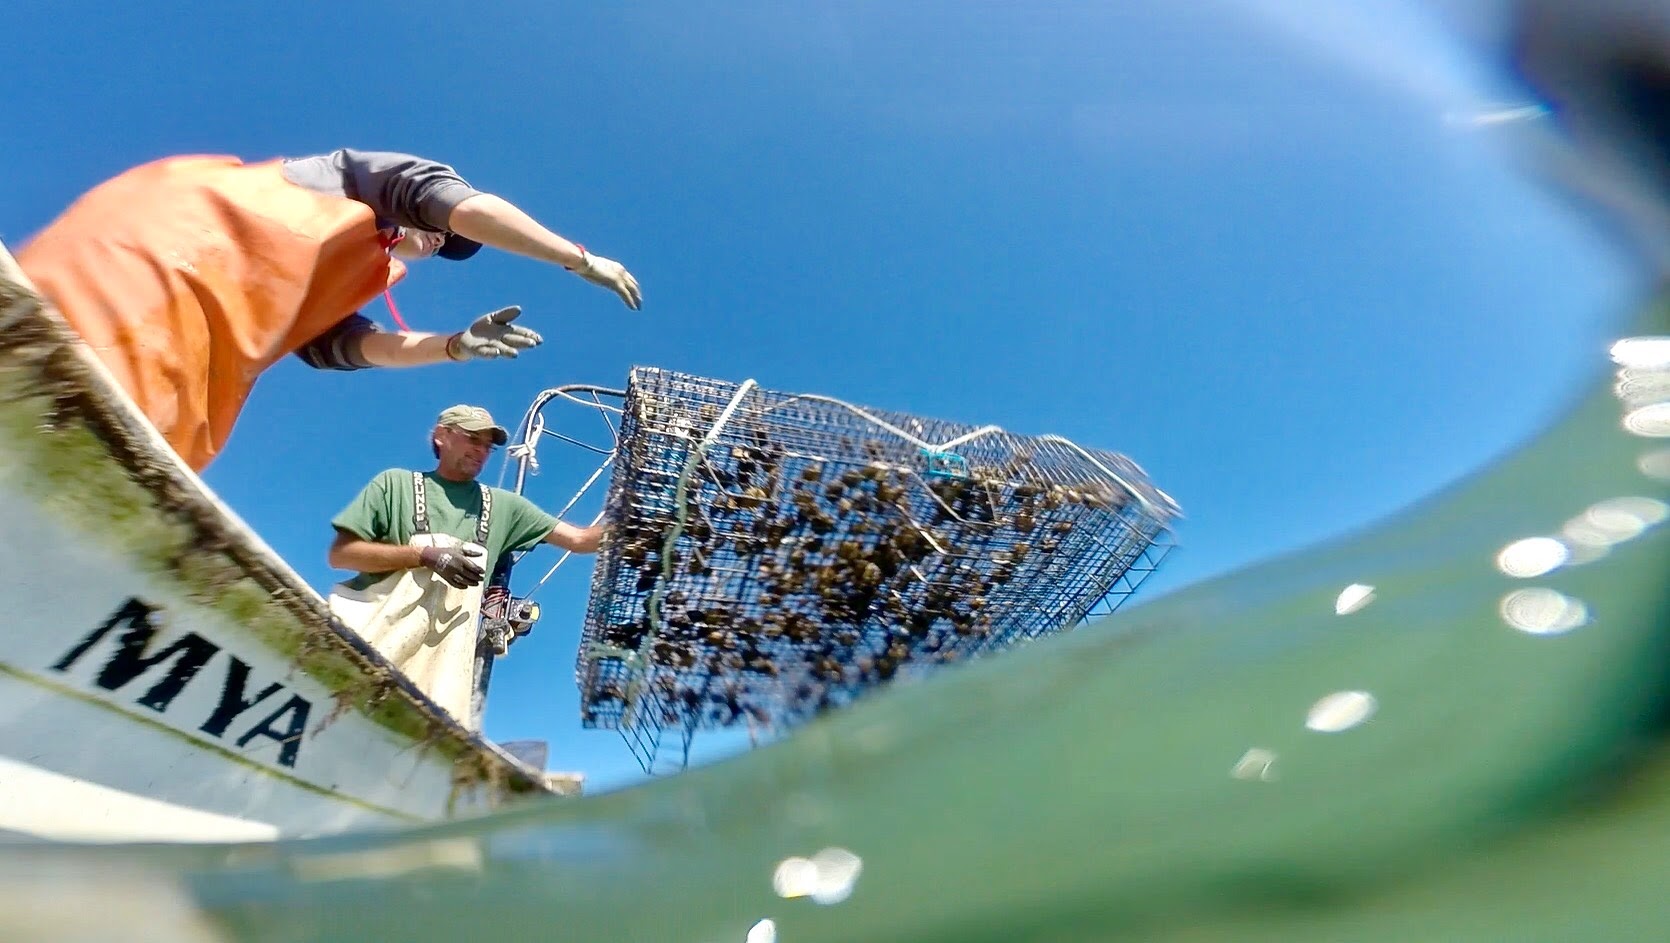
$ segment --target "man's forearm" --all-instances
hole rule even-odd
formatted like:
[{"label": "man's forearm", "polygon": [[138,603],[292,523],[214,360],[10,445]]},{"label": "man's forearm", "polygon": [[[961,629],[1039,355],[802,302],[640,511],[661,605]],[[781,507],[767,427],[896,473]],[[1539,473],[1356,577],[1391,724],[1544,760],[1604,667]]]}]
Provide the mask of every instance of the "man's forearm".
[{"label": "man's forearm", "polygon": [[546,538],[546,542],[562,549],[577,553],[594,553],[599,549],[604,533],[604,526],[600,523],[581,528],[565,522],[558,522]]},{"label": "man's forearm", "polygon": [[358,337],[358,352],[361,358],[376,367],[410,367],[449,362],[455,359],[448,352],[447,347],[452,335],[434,334],[418,332],[369,332]]},{"label": "man's forearm", "polygon": [[449,219],[449,227],[452,232],[489,246],[573,269],[581,265],[583,258],[581,250],[577,245],[547,229],[510,202],[492,194],[483,193],[468,198],[452,209]]},{"label": "man's forearm", "polygon": [[382,573],[415,568],[422,565],[419,548],[408,545],[387,544],[346,537],[339,534],[328,555],[328,563],[332,568],[369,573]]}]

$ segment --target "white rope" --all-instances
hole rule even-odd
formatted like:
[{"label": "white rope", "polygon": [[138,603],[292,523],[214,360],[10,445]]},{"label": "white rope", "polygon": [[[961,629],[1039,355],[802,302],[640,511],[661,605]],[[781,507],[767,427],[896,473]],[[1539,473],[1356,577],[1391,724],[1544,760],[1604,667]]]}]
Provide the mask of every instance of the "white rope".
[{"label": "white rope", "polygon": [[[604,461],[593,473],[587,481],[563,509],[556,516],[560,521],[585,494],[612,462],[612,455]],[[529,599],[544,586],[562,564],[572,556],[574,552],[565,550],[556,562],[536,583],[523,598]],[[593,526],[602,521],[604,512],[600,510],[589,526]]]},{"label": "white rope", "polygon": [[1000,427],[993,425],[982,427],[940,445],[935,445],[905,431],[853,404],[831,397],[814,394],[801,394],[788,398],[765,412],[769,412],[780,409],[800,400],[823,402],[844,408],[866,420],[926,450],[938,452],[959,444],[990,434],[1004,432]]}]

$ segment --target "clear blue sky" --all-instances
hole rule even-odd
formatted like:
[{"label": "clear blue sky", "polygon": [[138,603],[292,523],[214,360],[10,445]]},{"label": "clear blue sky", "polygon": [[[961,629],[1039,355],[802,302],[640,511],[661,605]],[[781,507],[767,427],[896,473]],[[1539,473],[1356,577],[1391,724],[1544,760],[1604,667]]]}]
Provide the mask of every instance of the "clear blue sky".
[{"label": "clear blue sky", "polygon": [[[491,308],[518,302],[548,343],[517,362],[332,376],[287,360],[264,378],[208,482],[317,588],[329,587],[327,520],[379,469],[427,465],[426,430],[442,406],[476,401],[511,423],[540,388],[569,381],[621,385],[631,364],[653,365],[1032,433],[1052,432],[1129,454],[1185,506],[1181,549],[1143,594],[1150,598],[1252,560],[1362,526],[1476,468],[1527,436],[1565,404],[1625,297],[1605,248],[1543,192],[1505,168],[1499,145],[1530,123],[1480,120],[1526,99],[1469,66],[1427,17],[1405,3],[1254,0],[1077,4],[491,3],[123,4],[13,0],[0,15],[14,75],[6,100],[0,238],[18,245],[87,187],[134,164],[169,154],[303,155],[343,146],[410,151],[454,164],[471,183],[512,199],[554,229],[628,265],[645,289],[641,313],[558,269],[488,251],[469,264],[421,263],[396,294],[414,327],[451,331]],[[586,770],[598,787],[632,780],[635,766],[616,734],[579,730],[572,664],[587,575],[579,567],[544,590],[545,622],[497,670],[488,734],[550,739],[553,768]],[[530,496],[559,505],[585,469],[551,448]],[[518,571],[523,586],[551,562],[543,550]]]}]

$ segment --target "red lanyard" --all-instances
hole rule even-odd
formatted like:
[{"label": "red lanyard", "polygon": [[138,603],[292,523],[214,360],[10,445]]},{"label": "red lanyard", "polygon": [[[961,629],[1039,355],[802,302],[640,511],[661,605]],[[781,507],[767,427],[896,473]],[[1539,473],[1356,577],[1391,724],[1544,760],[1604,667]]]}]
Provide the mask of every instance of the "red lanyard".
[{"label": "red lanyard", "polygon": [[[394,321],[401,331],[411,331],[401,315],[389,289],[385,288],[383,295],[385,302]],[[379,241],[386,252],[404,238],[404,231],[398,228],[390,235],[379,234]]]},{"label": "red lanyard", "polygon": [[391,293],[388,289],[384,289],[383,296],[392,317],[397,325],[403,332],[411,330],[403,319],[395,303]]}]

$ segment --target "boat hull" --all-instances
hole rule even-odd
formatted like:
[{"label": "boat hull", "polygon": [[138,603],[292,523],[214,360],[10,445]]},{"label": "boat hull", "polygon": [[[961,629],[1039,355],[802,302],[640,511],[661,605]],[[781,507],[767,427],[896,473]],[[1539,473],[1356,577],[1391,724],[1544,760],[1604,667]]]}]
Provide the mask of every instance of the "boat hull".
[{"label": "boat hull", "polygon": [[0,831],[14,835],[82,841],[249,841],[414,824],[491,810],[519,797],[547,795],[576,783],[542,775],[460,725],[355,635],[331,619],[325,602],[183,466],[58,316],[35,296],[0,247],[0,498],[0,599],[9,625],[0,638]]}]

